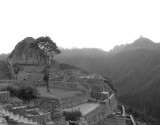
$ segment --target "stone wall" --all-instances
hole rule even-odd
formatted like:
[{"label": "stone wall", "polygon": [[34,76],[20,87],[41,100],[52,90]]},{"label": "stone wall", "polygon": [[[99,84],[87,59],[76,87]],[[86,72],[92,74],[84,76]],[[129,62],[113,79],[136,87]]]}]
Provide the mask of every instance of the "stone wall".
[{"label": "stone wall", "polygon": [[25,106],[21,106],[17,107],[13,107],[10,111],[14,113],[12,114],[17,114],[18,116],[18,114],[22,116],[23,116],[27,113],[26,112],[27,107]]},{"label": "stone wall", "polygon": [[50,112],[47,112],[39,111],[43,113],[38,113],[38,111],[36,115],[28,114],[27,107],[26,106],[12,107],[12,105],[7,105],[3,107],[5,108],[3,109],[5,109],[10,112],[11,112],[15,115],[23,116],[25,118],[31,119],[33,121],[37,122],[41,124],[44,124],[48,121],[50,121]]},{"label": "stone wall", "polygon": [[[11,112],[15,115],[24,116],[26,118],[31,119],[31,120],[39,123],[45,125],[47,121],[48,121],[52,120],[50,118],[51,115],[49,114],[52,114],[52,116],[56,114],[57,113],[58,115],[58,113],[62,115],[61,111],[61,108],[60,101],[56,99],[36,99],[34,104],[41,109],[46,110],[44,111],[38,110],[36,114],[35,115],[33,114],[29,114],[27,111],[27,107],[22,105],[22,101],[20,100],[15,99],[17,98],[10,98],[10,93],[6,91],[2,92],[0,92],[0,103],[5,110]],[[58,110],[59,108],[60,110]],[[15,104],[12,104],[13,103]],[[33,109],[32,110],[33,112]]]},{"label": "stone wall", "polygon": [[11,84],[15,84],[19,85],[24,84],[30,84],[30,82],[18,80],[17,79],[14,79],[10,80],[0,80],[0,84],[8,83]]},{"label": "stone wall", "polygon": [[21,106],[23,105],[23,101],[15,97],[11,97],[8,101],[8,103],[12,104],[14,107]]},{"label": "stone wall", "polygon": [[51,118],[52,119],[57,116],[62,116],[62,114],[61,101],[57,99],[49,98],[41,98],[39,99],[35,99],[34,102],[34,107],[36,107],[42,110],[50,112]]},{"label": "stone wall", "polygon": [[94,110],[84,116],[84,117],[88,123],[89,125],[93,125],[98,123],[100,121],[107,117],[108,115],[112,113],[112,112],[111,108],[106,106],[105,104],[102,104],[99,106]]},{"label": "stone wall", "polygon": [[39,73],[28,73],[23,71],[19,71],[21,72],[18,72],[17,77],[18,80],[23,80],[35,82],[42,81],[43,79],[43,74]]},{"label": "stone wall", "polygon": [[44,74],[40,73],[44,68],[43,66],[37,65],[20,64],[16,64],[12,67],[14,68],[15,75],[16,73],[16,77],[18,80],[22,80],[33,81],[31,82],[35,81],[38,81],[43,79],[43,75]]},{"label": "stone wall", "polygon": [[11,111],[13,107],[12,104],[6,104],[2,106],[5,110]]},{"label": "stone wall", "polygon": [[22,65],[23,69],[23,71],[32,73],[36,73],[40,72],[45,68],[43,66],[29,65]]},{"label": "stone wall", "polygon": [[18,80],[26,80],[27,82],[28,78],[28,74],[30,74],[23,71],[19,71],[16,77],[17,77]]},{"label": "stone wall", "polygon": [[48,121],[52,120],[50,118],[50,113],[48,112],[40,114],[37,115],[27,114],[26,113],[25,117],[32,120],[33,121],[35,121],[42,124],[46,125],[47,121]]},{"label": "stone wall", "polygon": [[76,95],[71,97],[66,97],[61,99],[62,104],[62,108],[67,108],[71,107],[84,103],[88,101],[87,97],[85,96],[87,95],[82,94],[78,94],[80,95]]},{"label": "stone wall", "polygon": [[115,109],[117,106],[117,102],[114,92],[109,98],[109,104],[111,105],[112,109]]},{"label": "stone wall", "polygon": [[50,86],[52,87],[61,88],[73,90],[79,90],[79,86],[78,82],[70,82],[56,81],[50,81]]},{"label": "stone wall", "polygon": [[47,115],[29,115],[25,116],[25,117],[32,120],[33,121],[35,121],[44,125],[46,125],[47,121]]},{"label": "stone wall", "polygon": [[110,99],[106,100],[106,101],[101,103],[101,105],[100,105],[95,109],[84,116],[83,118],[85,118],[86,122],[87,120],[88,125],[93,125],[97,124],[97,123],[105,118],[109,115],[112,114],[113,110],[117,107],[117,101],[115,97],[115,95],[114,93],[111,97],[110,95]]},{"label": "stone wall", "polygon": [[95,78],[91,79],[81,78],[79,80],[80,85],[82,85],[87,89],[91,91],[102,92],[104,92],[105,91],[110,93],[110,96],[113,92],[113,91],[109,86],[107,83],[105,83],[103,79],[99,79]]},{"label": "stone wall", "polygon": [[103,88],[104,86],[105,91],[109,92],[110,96],[113,92],[114,93],[112,89],[111,89],[107,83],[103,83]]},{"label": "stone wall", "polygon": [[38,60],[33,58],[28,58],[27,60],[24,54],[24,57],[13,57],[12,65],[13,64],[25,65],[23,64],[27,65],[31,65],[38,64]]}]

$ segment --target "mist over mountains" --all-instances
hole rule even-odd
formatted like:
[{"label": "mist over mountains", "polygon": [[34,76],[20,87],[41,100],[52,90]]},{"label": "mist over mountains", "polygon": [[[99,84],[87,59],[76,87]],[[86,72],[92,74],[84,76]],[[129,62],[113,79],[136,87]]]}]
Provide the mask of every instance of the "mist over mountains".
[{"label": "mist over mountains", "polygon": [[69,64],[80,67],[90,72],[95,72],[111,78],[114,84],[118,90],[118,97],[123,103],[128,104],[135,107],[140,109],[147,114],[155,117],[156,118],[160,119],[160,104],[159,106],[160,100],[160,43],[155,43],[151,40],[147,38],[141,37],[136,40],[133,43],[119,46],[117,46],[108,52],[98,49],[63,49],[61,54],[55,57],[55,59],[61,62]]}]

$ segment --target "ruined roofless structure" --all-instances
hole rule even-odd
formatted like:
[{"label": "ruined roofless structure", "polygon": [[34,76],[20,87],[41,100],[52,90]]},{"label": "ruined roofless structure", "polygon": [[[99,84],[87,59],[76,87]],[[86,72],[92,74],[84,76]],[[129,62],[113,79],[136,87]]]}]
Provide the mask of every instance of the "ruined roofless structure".
[{"label": "ruined roofless structure", "polygon": [[27,37],[16,45],[14,49],[11,53],[7,59],[7,61],[9,65],[10,71],[12,75],[13,78],[21,80],[27,80],[29,79],[33,81],[38,81],[42,80],[42,74],[41,72],[44,68],[43,64],[45,63],[44,59],[45,60],[37,50],[31,48],[30,45],[30,44],[35,42],[36,41],[35,39],[31,37]]}]

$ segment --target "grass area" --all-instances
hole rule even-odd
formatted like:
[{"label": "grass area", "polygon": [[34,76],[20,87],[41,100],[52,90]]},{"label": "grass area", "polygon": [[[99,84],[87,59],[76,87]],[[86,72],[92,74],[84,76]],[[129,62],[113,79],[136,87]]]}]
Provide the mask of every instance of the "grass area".
[{"label": "grass area", "polygon": [[63,109],[63,111],[68,111],[77,110],[81,110],[79,111],[83,114],[81,115],[84,115],[90,112],[99,106],[99,104],[95,103],[83,103],[85,104],[81,104],[77,106],[69,108]]},{"label": "grass area", "polygon": [[58,98],[62,98],[67,97],[74,96],[74,94],[78,93],[82,93],[79,91],[74,91],[65,89],[55,88],[50,87],[50,92],[47,92],[47,91],[46,87],[42,86],[40,87],[38,87],[39,92],[42,98],[43,97],[47,97]]}]

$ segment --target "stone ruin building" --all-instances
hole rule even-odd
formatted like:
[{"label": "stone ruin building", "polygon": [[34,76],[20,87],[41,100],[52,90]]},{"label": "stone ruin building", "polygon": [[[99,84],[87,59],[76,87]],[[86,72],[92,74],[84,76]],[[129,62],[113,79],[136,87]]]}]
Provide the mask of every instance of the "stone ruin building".
[{"label": "stone ruin building", "polygon": [[[85,103],[89,103],[91,102],[99,104],[97,108],[82,117],[78,124],[83,125],[92,125],[96,124],[101,120],[105,119],[109,115],[116,111],[117,105],[117,101],[115,95],[115,93],[107,83],[105,83],[105,79],[101,75],[95,74],[90,75],[81,71],[80,69],[62,69],[56,68],[60,65],[57,61],[52,61],[52,64],[50,72],[50,87],[70,90],[73,91],[79,91],[80,93],[70,97],[58,98],[42,97],[38,99],[33,100],[31,103],[33,110],[29,110],[26,106],[22,105],[21,101],[19,99],[19,103],[9,104],[10,96],[8,92],[0,92],[0,101],[5,105],[2,105],[3,108],[1,109],[4,116],[15,118],[16,121],[38,125],[43,124],[45,125],[50,123],[55,124],[59,124],[63,125],[69,123],[64,120],[64,116],[62,114],[63,109],[73,107]],[[35,39],[28,37],[17,44],[17,45],[10,55],[7,60],[9,69],[12,75],[12,78],[23,83],[37,85],[44,84],[43,79],[43,72],[42,74],[44,68],[43,63],[44,63],[43,59],[39,59],[37,53],[31,50],[27,54],[29,48],[29,44],[35,41]],[[102,94],[104,98],[97,100],[91,97],[91,93],[95,91]],[[5,99],[5,103],[3,103],[4,101]],[[51,122],[54,121],[54,123]]]}]

